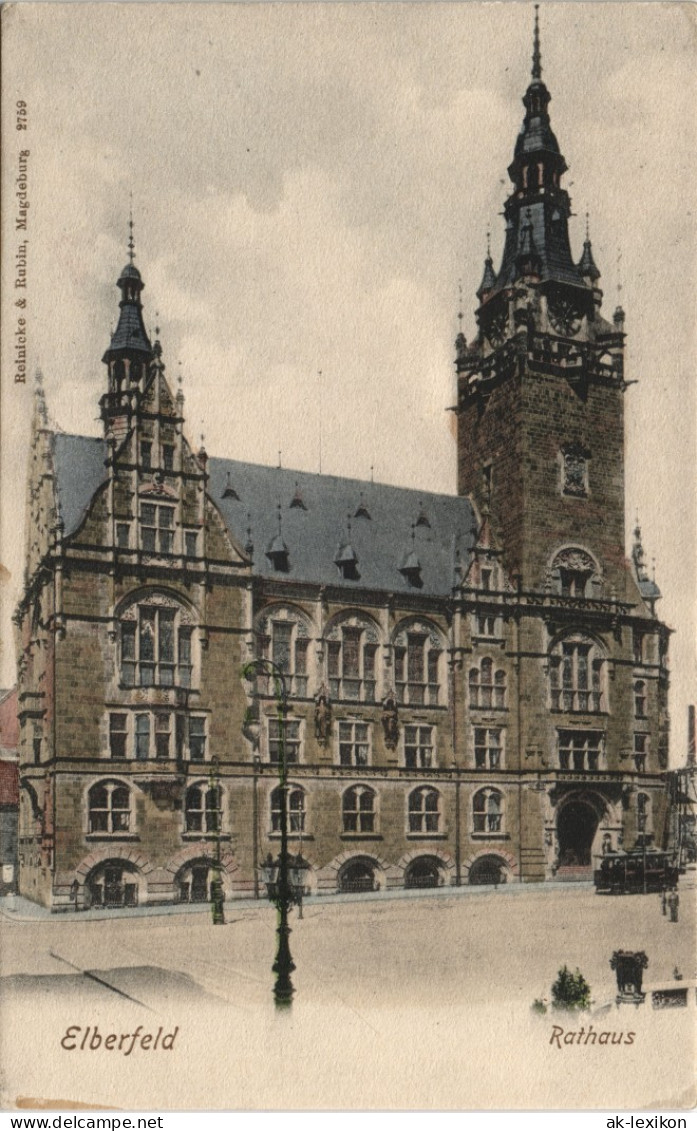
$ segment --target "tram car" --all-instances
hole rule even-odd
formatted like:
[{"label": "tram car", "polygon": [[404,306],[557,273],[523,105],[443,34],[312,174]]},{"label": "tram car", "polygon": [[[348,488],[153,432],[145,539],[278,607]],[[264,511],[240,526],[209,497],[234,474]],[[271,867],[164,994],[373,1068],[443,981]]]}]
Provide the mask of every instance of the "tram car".
[{"label": "tram car", "polygon": [[627,852],[607,853],[600,858],[599,865],[594,872],[595,889],[598,894],[629,894],[649,892],[660,892],[678,885],[679,870],[671,853],[655,850],[636,850]]}]

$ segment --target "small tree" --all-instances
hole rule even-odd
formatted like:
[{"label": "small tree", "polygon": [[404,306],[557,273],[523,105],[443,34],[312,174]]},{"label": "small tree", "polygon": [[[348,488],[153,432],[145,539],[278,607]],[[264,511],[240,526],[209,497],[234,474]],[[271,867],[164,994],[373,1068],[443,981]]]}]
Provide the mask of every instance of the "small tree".
[{"label": "small tree", "polygon": [[573,974],[565,965],[559,970],[557,979],[551,988],[552,996],[552,1007],[556,1009],[571,1010],[584,1010],[589,1008],[591,1003],[591,989],[578,968]]}]

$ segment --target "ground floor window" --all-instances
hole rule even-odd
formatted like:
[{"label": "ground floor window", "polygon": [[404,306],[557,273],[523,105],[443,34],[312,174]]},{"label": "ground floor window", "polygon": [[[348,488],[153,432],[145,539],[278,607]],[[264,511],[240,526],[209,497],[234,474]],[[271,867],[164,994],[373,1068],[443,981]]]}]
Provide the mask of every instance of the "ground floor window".
[{"label": "ground floor window", "polygon": [[495,789],[482,789],[475,794],[473,800],[473,833],[501,833],[503,829],[504,801],[502,793]]},{"label": "ground floor window", "polygon": [[503,859],[495,855],[487,855],[477,859],[472,865],[469,872],[469,885],[495,885],[506,882],[506,867]]},{"label": "ground floor window", "polygon": [[339,875],[339,891],[346,893],[361,893],[374,891],[378,888],[374,864],[369,859],[358,859],[350,862],[344,866]]},{"label": "ground floor window", "polygon": [[440,863],[435,857],[423,856],[412,861],[406,870],[404,880],[406,888],[411,889],[430,888],[439,887],[441,880],[441,872]]}]

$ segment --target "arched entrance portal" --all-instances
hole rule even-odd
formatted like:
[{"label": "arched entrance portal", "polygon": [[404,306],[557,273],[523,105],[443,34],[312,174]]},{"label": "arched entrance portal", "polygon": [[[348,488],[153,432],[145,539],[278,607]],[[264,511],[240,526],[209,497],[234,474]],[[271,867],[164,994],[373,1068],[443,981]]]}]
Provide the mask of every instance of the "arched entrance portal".
[{"label": "arched entrance portal", "polygon": [[89,906],[110,907],[136,906],[139,901],[138,883],[140,876],[137,868],[131,862],[114,859],[104,862],[91,871],[86,880]]},{"label": "arched entrance portal", "polygon": [[559,871],[566,869],[592,869],[592,844],[598,828],[599,820],[597,812],[589,802],[582,800],[571,800],[559,812],[557,828],[559,847]]}]

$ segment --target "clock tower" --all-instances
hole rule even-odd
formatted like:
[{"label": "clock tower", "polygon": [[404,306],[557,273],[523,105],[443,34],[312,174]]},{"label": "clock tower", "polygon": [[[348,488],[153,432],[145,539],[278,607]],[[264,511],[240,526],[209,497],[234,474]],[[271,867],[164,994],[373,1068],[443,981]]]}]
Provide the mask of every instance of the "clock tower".
[{"label": "clock tower", "polygon": [[589,572],[605,592],[626,600],[629,581],[625,565],[623,437],[624,355],[623,311],[617,309],[610,323],[601,313],[602,293],[588,233],[578,262],[572,256],[568,229],[571,201],[561,182],[567,166],[549,120],[550,93],[542,79],[539,28],[536,14],[531,81],[523,99],[525,115],[508,172],[513,188],[504,206],[505,244],[498,272],[489,253],[478,292],[477,335],[469,346],[461,334],[457,344],[458,404],[458,490],[489,510],[493,533],[503,548],[503,566],[525,591],[549,589],[549,576],[565,547],[583,547]]}]

